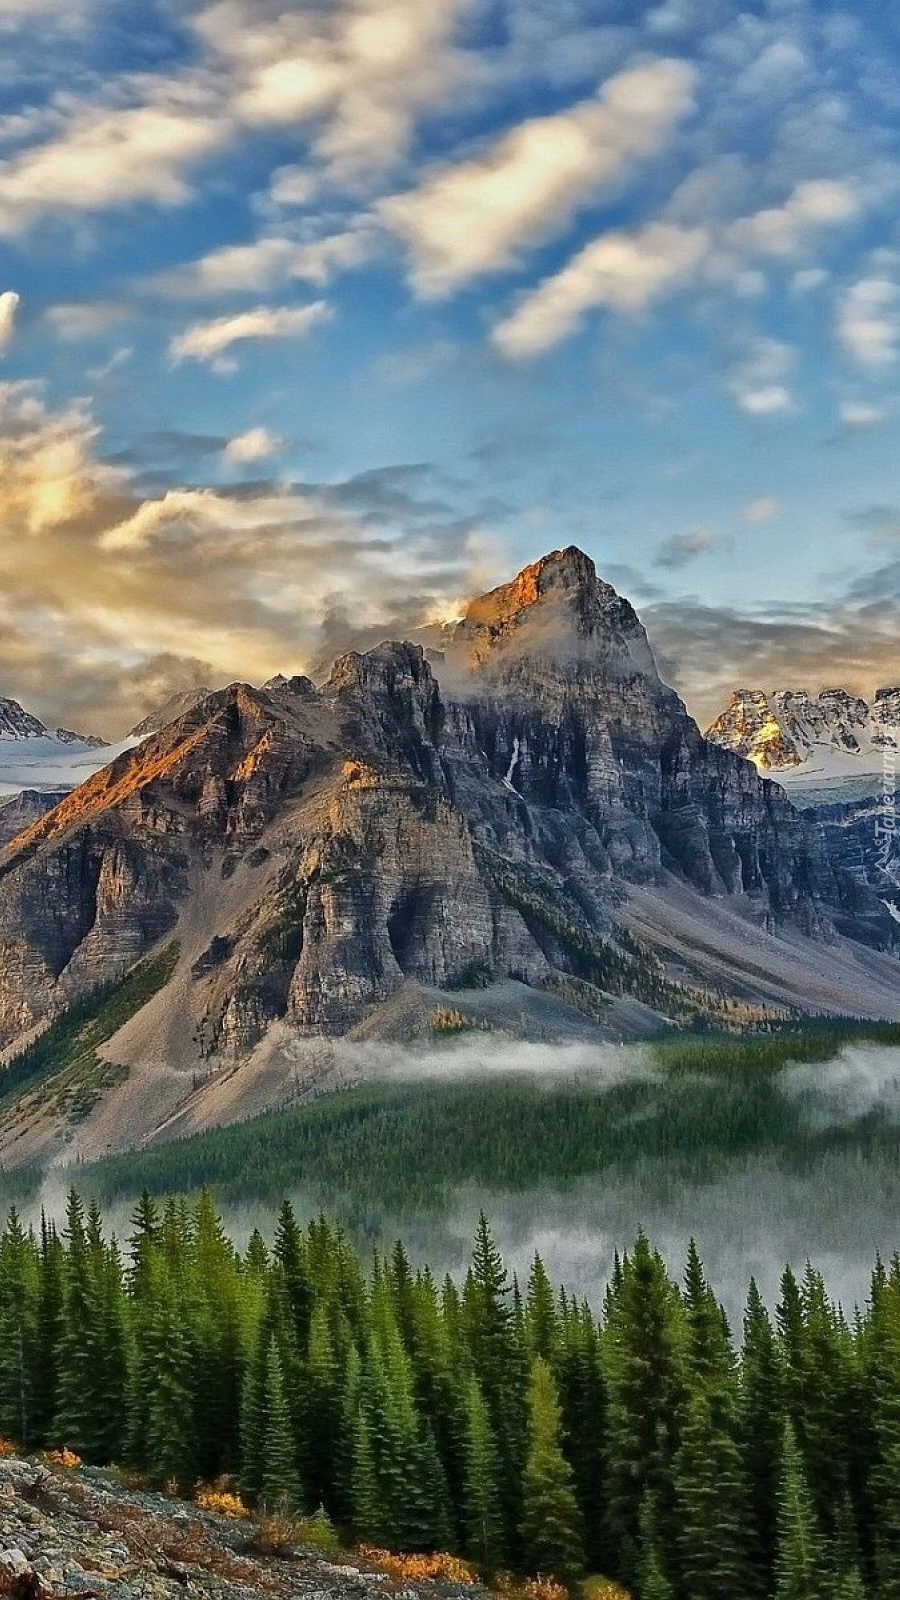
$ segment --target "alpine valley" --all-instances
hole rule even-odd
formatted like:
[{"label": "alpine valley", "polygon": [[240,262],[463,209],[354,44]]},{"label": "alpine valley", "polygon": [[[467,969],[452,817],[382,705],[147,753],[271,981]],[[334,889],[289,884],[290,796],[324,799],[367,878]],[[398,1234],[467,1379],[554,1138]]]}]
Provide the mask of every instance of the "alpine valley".
[{"label": "alpine valley", "polygon": [[[0,1150],[8,1163],[45,1159],[66,1149],[76,1125],[79,1153],[91,1155],[258,1114],[321,1074],[334,1042],[410,1041],[473,1027],[531,1040],[629,1040],[689,1025],[715,1029],[772,1028],[809,1016],[900,1020],[899,927],[884,900],[829,841],[819,819],[794,808],[783,789],[726,744],[703,738],[679,697],[661,681],[645,631],[630,604],[599,578],[588,556],[572,547],[548,555],[470,605],[460,621],[338,659],[320,684],[299,675],[184,697],[160,725],[153,719],[72,791],[40,801],[19,796],[0,859],[0,1034],[8,1068]],[[75,1021],[95,1029],[54,1089],[42,1089],[57,1036]]]}]

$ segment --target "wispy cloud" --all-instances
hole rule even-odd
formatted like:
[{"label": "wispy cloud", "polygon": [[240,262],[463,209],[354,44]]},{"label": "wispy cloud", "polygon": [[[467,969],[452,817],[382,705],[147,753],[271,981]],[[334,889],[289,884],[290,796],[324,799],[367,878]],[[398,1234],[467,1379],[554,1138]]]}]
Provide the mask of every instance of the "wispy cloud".
[{"label": "wispy cloud", "polygon": [[738,406],[749,415],[760,418],[790,410],[794,402],[788,382],[795,361],[796,353],[793,347],[782,341],[770,338],[760,338],[755,340],[745,355],[734,364],[728,379],[728,388]]},{"label": "wispy cloud", "polygon": [[[809,181],[795,187],[780,206],[766,208],[728,222],[713,219],[697,223],[663,218],[632,229],[613,229],[587,244],[558,272],[524,295],[518,306],[498,323],[493,332],[494,343],[507,357],[527,357],[540,353],[576,330],[589,310],[600,307],[634,316],[691,285],[744,291],[755,263],[790,260],[805,249],[821,230],[843,225],[858,215],[858,202],[844,183]],[[764,277],[751,286],[765,287]]]},{"label": "wispy cloud", "polygon": [[510,267],[524,251],[565,223],[586,200],[619,178],[630,167],[664,147],[675,124],[691,109],[694,72],[685,62],[662,60],[617,74],[603,86],[596,97],[557,114],[525,120],[491,144],[475,159],[441,168],[416,189],[382,202],[380,215],[411,249],[413,285],[426,297],[444,296],[475,277]]},{"label": "wispy cloud", "polygon": [[892,366],[900,353],[900,289],[892,279],[881,276],[860,279],[846,290],[839,301],[837,319],[838,336],[847,354],[859,365],[877,371]]},{"label": "wispy cloud", "polygon": [[721,547],[722,541],[714,531],[705,527],[698,527],[685,533],[673,535],[662,544],[657,551],[656,564],[660,567],[672,570],[679,570],[691,564],[699,557]]},{"label": "wispy cloud", "polygon": [[172,339],[169,348],[170,359],[175,363],[190,359],[205,362],[217,362],[235,345],[252,341],[303,337],[332,314],[326,302],[319,300],[300,307],[273,307],[263,306],[193,324]]}]

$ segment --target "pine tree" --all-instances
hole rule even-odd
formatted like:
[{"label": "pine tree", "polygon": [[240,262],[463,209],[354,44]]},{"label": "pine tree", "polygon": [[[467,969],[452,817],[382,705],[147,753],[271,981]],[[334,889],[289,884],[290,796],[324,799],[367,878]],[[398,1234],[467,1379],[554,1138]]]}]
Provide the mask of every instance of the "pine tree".
[{"label": "pine tree", "polygon": [[17,1439],[27,1450],[35,1439],[34,1398],[40,1360],[38,1345],[39,1283],[39,1264],[34,1242],[26,1233],[13,1206],[10,1211],[5,1232],[0,1240],[0,1432]]},{"label": "pine tree", "polygon": [[645,1494],[651,1494],[661,1543],[667,1550],[675,1547],[677,1529],[673,1503],[674,1485],[673,1467],[685,1390],[681,1301],[661,1259],[641,1233],[632,1256],[623,1260],[619,1291],[611,1303],[604,1339],[608,1393],[607,1468],[607,1520],[617,1573],[625,1584],[634,1586],[638,1579],[641,1507]]},{"label": "pine tree", "polygon": [[464,1322],[470,1359],[489,1413],[500,1464],[506,1547],[513,1557],[521,1523],[521,1485],[525,1448],[527,1359],[514,1309],[510,1302],[511,1293],[508,1275],[483,1213],[477,1227],[472,1265],[463,1293]]},{"label": "pine tree", "polygon": [[600,1572],[610,1571],[613,1565],[606,1524],[606,1489],[607,1397],[598,1330],[589,1306],[585,1303],[580,1307],[574,1304],[565,1313],[555,1364],[562,1415],[564,1449],[572,1467],[577,1496],[583,1517],[585,1553],[589,1571]]},{"label": "pine tree", "polygon": [[489,1416],[476,1379],[469,1379],[466,1396],[465,1472],[463,1494],[463,1517],[466,1553],[484,1570],[491,1572],[501,1567],[505,1559],[502,1508],[500,1492],[500,1465]]},{"label": "pine tree", "polygon": [[792,1424],[787,1422],[784,1430],[778,1523],[777,1600],[833,1600],[834,1584],[828,1571],[823,1540],[816,1524],[812,1501]]},{"label": "pine tree", "polygon": [[738,1401],[733,1352],[724,1315],[710,1289],[695,1244],[691,1240],[685,1279],[687,1397],[682,1416],[680,1444],[674,1460],[674,1474],[680,1580],[693,1600],[749,1600],[754,1592],[754,1572],[747,1556],[747,1531],[750,1518],[749,1498],[737,1436]]},{"label": "pine tree", "polygon": [[675,1461],[675,1491],[678,1514],[679,1573],[690,1600],[749,1600],[755,1591],[746,1554],[747,1505],[737,1444],[726,1426],[714,1424],[709,1395],[702,1386],[691,1392],[686,1405],[681,1442]]},{"label": "pine tree", "polygon": [[659,1540],[652,1496],[646,1492],[642,1499],[639,1520],[638,1592],[641,1600],[673,1600],[674,1591],[667,1575]]},{"label": "pine tree", "polygon": [[525,1320],[525,1337],[530,1359],[539,1356],[548,1362],[552,1361],[556,1346],[558,1331],[557,1310],[552,1287],[540,1256],[535,1254],[527,1290]]},{"label": "pine tree", "polygon": [[528,1447],[523,1483],[522,1544],[526,1566],[535,1573],[552,1574],[567,1581],[578,1577],[584,1566],[581,1522],[571,1469],[563,1454],[561,1443],[561,1415],[555,1382],[546,1362],[538,1356],[532,1366],[529,1390]]},{"label": "pine tree", "polygon": [[302,1497],[291,1420],[284,1387],[284,1379],[278,1347],[273,1334],[269,1340],[266,1356],[266,1373],[260,1454],[262,1463],[260,1502],[266,1508],[293,1511],[300,1506]]},{"label": "pine tree", "polygon": [[125,1402],[122,1350],[118,1330],[113,1337],[118,1293],[106,1279],[107,1266],[97,1213],[93,1211],[87,1228],[81,1199],[73,1190],[68,1199],[64,1275],[64,1310],[58,1352],[57,1412],[53,1429],[57,1442],[67,1444],[89,1460],[108,1460],[111,1440],[118,1433]]},{"label": "pine tree", "polygon": [[64,1321],[64,1251],[55,1229],[42,1210],[39,1265],[39,1283],[35,1338],[37,1355],[32,1382],[32,1418],[34,1439],[45,1445],[50,1442],[57,1405],[59,1359]]},{"label": "pine tree", "polygon": [[194,1413],[194,1388],[196,1368],[176,1289],[163,1263],[155,1264],[155,1278],[147,1313],[149,1317],[148,1361],[144,1372],[147,1385],[145,1464],[152,1481],[159,1485],[173,1484],[183,1491],[192,1485],[197,1473],[197,1440]]},{"label": "pine tree", "polygon": [[782,1366],[773,1327],[755,1281],[751,1279],[744,1321],[744,1336],[741,1369],[739,1436],[743,1464],[749,1488],[752,1525],[749,1541],[754,1560],[768,1593],[773,1580],[777,1542],[777,1524],[784,1408]]}]

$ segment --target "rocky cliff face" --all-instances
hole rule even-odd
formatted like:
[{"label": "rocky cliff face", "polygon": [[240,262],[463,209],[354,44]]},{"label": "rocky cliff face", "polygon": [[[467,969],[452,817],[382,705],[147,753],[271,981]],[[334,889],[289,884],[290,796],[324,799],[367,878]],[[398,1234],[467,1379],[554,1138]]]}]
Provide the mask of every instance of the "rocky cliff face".
[{"label": "rocky cliff face", "polygon": [[705,733],[708,740],[752,760],[761,771],[795,775],[818,770],[840,774],[882,770],[885,750],[896,751],[900,742],[900,688],[878,689],[871,703],[843,689],[824,689],[816,697],[803,690],[779,690],[770,694],[760,689],[735,690],[728,706]]},{"label": "rocky cliff face", "polygon": [[835,918],[871,939],[889,938],[894,926],[829,860],[821,836],[749,762],[703,739],[678,697],[660,681],[645,632],[630,605],[599,579],[586,555],[571,549],[551,554],[472,606],[456,626],[340,659],[319,688],[305,678],[277,678],[259,690],[238,684],[208,696],[92,778],[9,844],[0,858],[0,1042],[6,1043],[71,997],[118,972],[162,939],[178,934],[191,958],[185,983],[198,1053],[239,1052],[258,1041],[277,1018],[299,1033],[344,1032],[410,978],[445,990],[514,976],[529,985],[561,972],[599,986],[633,956],[615,942],[616,904],[624,885],[675,876],[701,895],[740,899],[756,920],[830,939]]}]

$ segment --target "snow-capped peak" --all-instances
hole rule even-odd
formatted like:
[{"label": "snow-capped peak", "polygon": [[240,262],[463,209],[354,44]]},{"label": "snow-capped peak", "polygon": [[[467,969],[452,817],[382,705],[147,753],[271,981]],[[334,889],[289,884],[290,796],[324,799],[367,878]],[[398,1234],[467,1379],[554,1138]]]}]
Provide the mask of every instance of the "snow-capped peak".
[{"label": "snow-capped peak", "polygon": [[780,779],[811,776],[836,777],[883,772],[887,761],[900,755],[900,687],[879,688],[871,702],[842,688],[827,688],[814,695],[805,690],[782,689],[770,692],[759,689],[735,690],[728,706],[707,730],[706,738],[752,760],[762,773],[776,773]]}]

